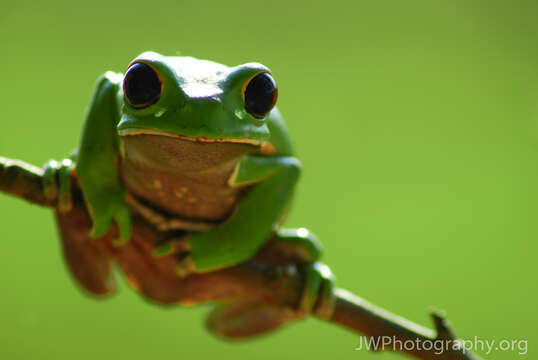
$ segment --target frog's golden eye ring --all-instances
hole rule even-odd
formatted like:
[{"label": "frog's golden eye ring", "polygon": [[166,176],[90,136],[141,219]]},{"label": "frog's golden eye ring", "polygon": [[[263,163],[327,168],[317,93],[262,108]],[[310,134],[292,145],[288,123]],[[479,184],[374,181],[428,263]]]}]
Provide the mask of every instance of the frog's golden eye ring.
[{"label": "frog's golden eye ring", "polygon": [[138,109],[144,108],[156,103],[160,98],[162,90],[162,82],[159,75],[155,69],[144,63],[138,62],[130,66],[124,78],[123,87],[125,98],[130,105]]},{"label": "frog's golden eye ring", "polygon": [[273,78],[269,73],[264,71],[257,74],[250,79],[245,86],[243,92],[243,96],[245,104],[245,110],[254,117],[260,119],[264,117],[269,113],[276,103],[278,92],[276,84]]}]

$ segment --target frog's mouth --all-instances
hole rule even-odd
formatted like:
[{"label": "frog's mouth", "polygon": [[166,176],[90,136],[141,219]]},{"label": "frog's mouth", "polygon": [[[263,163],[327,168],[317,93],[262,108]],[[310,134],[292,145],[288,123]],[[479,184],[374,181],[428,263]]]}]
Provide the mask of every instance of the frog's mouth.
[{"label": "frog's mouth", "polygon": [[160,131],[151,129],[135,128],[131,128],[129,129],[122,129],[118,131],[119,135],[123,137],[126,136],[149,135],[170,137],[193,142],[206,143],[222,143],[245,144],[260,147],[264,144],[264,142],[256,139],[246,138],[218,138],[198,137],[182,135],[174,133],[164,131]]},{"label": "frog's mouth", "polygon": [[239,160],[246,154],[258,151],[263,148],[250,142],[246,142],[240,139],[234,143],[234,139],[203,139],[196,137],[186,137],[182,135],[170,134],[165,132],[150,130],[140,130],[138,131],[122,132],[120,147],[123,161],[126,167],[132,166],[144,168],[137,177],[145,177],[149,173],[158,174],[169,173],[198,174],[194,177],[200,178],[201,174],[213,173],[225,168],[230,172]]}]

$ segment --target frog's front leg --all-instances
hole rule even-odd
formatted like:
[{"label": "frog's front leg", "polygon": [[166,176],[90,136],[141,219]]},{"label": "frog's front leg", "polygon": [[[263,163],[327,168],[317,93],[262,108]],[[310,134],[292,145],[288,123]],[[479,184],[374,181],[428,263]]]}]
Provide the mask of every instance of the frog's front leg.
[{"label": "frog's front leg", "polygon": [[117,131],[117,126],[120,117],[119,100],[122,76],[108,71],[98,82],[86,118],[78,151],[78,160],[76,164],[76,169],[83,195],[93,223],[91,233],[91,237],[100,237],[107,233],[113,221],[118,225],[120,236],[120,244],[128,240],[131,234],[131,214],[125,199],[125,190],[120,181],[117,160],[119,153],[119,141]]},{"label": "frog's front leg", "polygon": [[254,184],[241,199],[237,207],[236,212],[229,221],[211,230],[192,234],[189,240],[190,256],[183,259],[180,265],[180,273],[197,272],[205,272],[234,265],[252,258],[271,234],[278,223],[291,197],[300,172],[300,163],[294,157],[273,157],[249,155],[243,159],[235,173],[229,181],[230,186],[244,186],[248,184]]}]

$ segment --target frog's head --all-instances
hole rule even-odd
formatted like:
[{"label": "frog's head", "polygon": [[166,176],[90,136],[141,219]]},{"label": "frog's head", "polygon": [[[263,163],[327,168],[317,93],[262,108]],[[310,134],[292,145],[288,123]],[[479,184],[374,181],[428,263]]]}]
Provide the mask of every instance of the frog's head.
[{"label": "frog's head", "polygon": [[270,136],[266,120],[276,102],[277,88],[268,68],[258,63],[249,63],[231,68],[211,61],[199,60],[189,57],[166,57],[153,52],[146,52],[135,59],[129,66],[123,81],[123,103],[121,120],[118,126],[119,133],[122,137],[136,135],[160,135],[204,142],[242,143],[260,146]]}]

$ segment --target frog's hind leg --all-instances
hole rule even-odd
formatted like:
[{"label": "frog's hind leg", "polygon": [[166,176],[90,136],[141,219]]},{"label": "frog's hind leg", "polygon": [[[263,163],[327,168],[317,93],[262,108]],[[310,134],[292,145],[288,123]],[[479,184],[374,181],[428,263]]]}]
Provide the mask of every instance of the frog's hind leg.
[{"label": "frog's hind leg", "polygon": [[111,269],[111,259],[105,243],[100,239],[92,239],[89,234],[88,230],[90,225],[89,220],[86,214],[83,210],[77,208],[72,211],[66,212],[56,211],[56,216],[62,242],[64,258],[73,276],[81,287],[93,295],[102,296],[112,293],[115,289],[113,275]]},{"label": "frog's hind leg", "polygon": [[313,312],[319,316],[327,318],[331,316],[334,304],[334,279],[328,267],[318,262],[321,255],[321,246],[313,234],[305,229],[278,230],[254,260],[277,266],[296,264],[305,284],[301,298],[295,307],[285,307],[265,302],[263,297],[255,295],[219,304],[211,313],[207,322],[209,329],[217,335],[229,338],[243,338],[261,335],[277,328],[291,321],[305,316]]},{"label": "frog's hind leg", "polygon": [[291,309],[286,309],[270,304],[268,304],[258,297],[255,296],[219,303],[212,311],[207,319],[207,326],[211,332],[219,336],[232,339],[238,339],[251,337],[265,334],[296,318],[296,313]]},{"label": "frog's hind leg", "polygon": [[72,177],[77,156],[74,151],[69,157],[59,162],[52,160],[46,163],[43,168],[43,192],[46,198],[57,203],[56,210],[56,217],[61,236],[64,258],[72,274],[77,281],[85,290],[94,295],[105,295],[110,293],[115,289],[110,264],[110,259],[104,244],[98,240],[90,238],[88,231],[90,224],[85,212],[78,209],[73,209],[72,194]]}]

